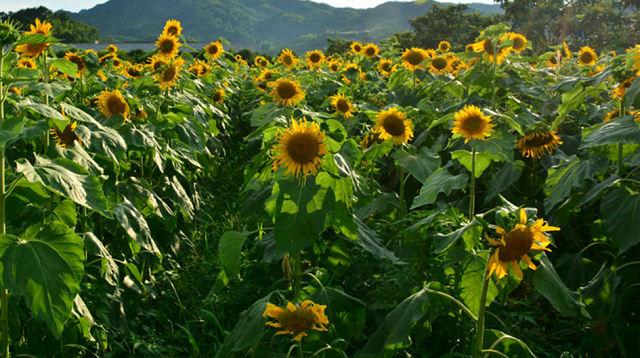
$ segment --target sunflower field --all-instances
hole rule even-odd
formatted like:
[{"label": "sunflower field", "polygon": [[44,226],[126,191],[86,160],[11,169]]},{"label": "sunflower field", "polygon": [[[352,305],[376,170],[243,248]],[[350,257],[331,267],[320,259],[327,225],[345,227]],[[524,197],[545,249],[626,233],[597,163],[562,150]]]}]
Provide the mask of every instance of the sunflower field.
[{"label": "sunflower field", "polygon": [[144,63],[130,63],[113,44],[100,53],[65,48],[49,23],[37,20],[28,31],[18,31],[10,21],[0,24],[0,332],[2,357],[605,357],[640,357],[640,208],[640,46],[615,54],[561,43],[548,49],[534,49],[526,38],[502,25],[490,26],[460,53],[444,40],[436,49],[401,48],[393,38],[378,44],[352,43],[349,53],[329,55],[318,49],[301,55],[284,48],[277,56],[248,59],[230,51],[224,38],[197,50],[186,44],[179,21],[168,21]]}]

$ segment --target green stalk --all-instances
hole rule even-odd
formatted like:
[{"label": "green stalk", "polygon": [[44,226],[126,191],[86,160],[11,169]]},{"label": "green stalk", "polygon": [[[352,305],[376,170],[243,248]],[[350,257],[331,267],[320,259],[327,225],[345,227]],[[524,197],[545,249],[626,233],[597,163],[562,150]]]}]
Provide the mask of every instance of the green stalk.
[{"label": "green stalk", "polygon": [[[623,144],[619,142],[618,147],[618,173],[621,178],[623,175]],[[620,117],[622,117],[625,115],[624,98],[625,97],[622,97],[620,103]]]},{"label": "green stalk", "polygon": [[470,196],[469,218],[471,221],[475,214],[475,182],[476,160],[476,150],[472,149],[471,177]]},{"label": "green stalk", "polygon": [[402,219],[404,215],[404,208],[405,186],[405,174],[404,167],[400,165],[399,172],[399,180],[400,186],[399,191],[400,189],[399,196],[399,205],[397,213],[397,218],[395,219]]},{"label": "green stalk", "polygon": [[[3,346],[2,357],[10,357],[9,346],[8,312],[8,292],[6,288],[0,288],[0,320],[0,336]],[[3,145],[0,149],[0,234],[6,234],[5,207],[6,196],[7,194],[5,186],[5,149]],[[0,99],[0,127],[5,119],[4,108],[4,102],[6,98],[6,94],[4,90],[4,84],[2,83],[3,69],[5,54],[4,47],[0,45],[0,96],[3,96]]]},{"label": "green stalk", "polygon": [[303,351],[302,344],[302,340],[300,340],[298,345],[299,349],[299,357],[302,358],[303,358]]},{"label": "green stalk", "polygon": [[487,295],[489,283],[491,278],[486,277],[489,260],[487,260],[487,264],[485,267],[485,271],[483,276],[484,280],[481,293],[479,310],[476,323],[476,344],[474,354],[476,357],[480,357],[482,353],[483,349],[483,341],[485,326],[485,312]]},{"label": "green stalk", "polygon": [[[43,75],[43,80],[45,84],[49,82],[49,77],[48,56],[46,49],[43,55],[43,71],[44,77]],[[48,130],[45,134],[45,139],[44,152],[46,155],[46,151],[49,145],[49,134]],[[49,107],[49,97],[46,93],[45,96],[45,105]]]}]

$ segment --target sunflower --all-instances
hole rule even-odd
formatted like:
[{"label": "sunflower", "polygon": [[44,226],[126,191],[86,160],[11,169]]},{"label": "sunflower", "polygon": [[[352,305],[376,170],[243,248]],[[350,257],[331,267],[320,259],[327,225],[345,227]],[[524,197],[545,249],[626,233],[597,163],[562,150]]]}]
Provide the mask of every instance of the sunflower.
[{"label": "sunflower", "polygon": [[[22,44],[15,47],[15,51],[21,53],[21,56],[28,57],[37,57],[41,54],[45,52],[50,43],[46,43],[32,44],[26,43],[28,44]],[[50,36],[52,27],[52,25],[46,21],[40,22],[40,20],[36,18],[35,22],[35,26],[30,24],[30,31],[23,32],[26,34],[39,34],[47,36]]]},{"label": "sunflower", "polygon": [[116,54],[118,51],[118,50],[117,46],[116,46],[112,44],[110,44],[107,48],[108,53],[112,54]]},{"label": "sunflower", "polygon": [[352,113],[354,109],[351,103],[348,98],[347,98],[342,94],[338,94],[331,96],[330,102],[332,106],[335,110],[335,114],[341,115],[344,118],[348,118],[353,117],[353,113]]},{"label": "sunflower", "polygon": [[438,50],[443,53],[449,52],[451,48],[451,46],[449,42],[445,41],[441,41],[438,46]]},{"label": "sunflower", "polygon": [[377,132],[373,132],[364,137],[362,141],[360,142],[360,146],[364,148],[362,149],[365,150],[369,148],[375,144],[382,144],[384,141],[380,138],[380,134]]},{"label": "sunflower", "polygon": [[387,76],[396,71],[396,66],[393,65],[393,61],[389,59],[381,58],[376,66],[378,70],[382,75]]},{"label": "sunflower", "polygon": [[168,63],[166,59],[163,58],[157,54],[154,55],[148,59],[148,66],[153,73]]},{"label": "sunflower", "polygon": [[177,37],[166,33],[162,33],[158,38],[155,44],[158,48],[158,55],[166,59],[171,59],[175,58],[179,51],[180,44]]},{"label": "sunflower", "polygon": [[17,67],[20,68],[26,68],[33,69],[37,68],[37,66],[35,62],[32,59],[28,58],[21,58],[18,60]]},{"label": "sunflower", "polygon": [[430,72],[437,75],[441,74],[445,74],[449,73],[453,71],[452,62],[445,56],[437,56],[432,58],[430,62],[429,69]]},{"label": "sunflower", "polygon": [[274,158],[273,170],[277,170],[281,166],[287,167],[285,174],[293,173],[297,177],[305,176],[309,174],[315,175],[322,165],[322,156],[329,153],[326,148],[326,144],[324,141],[324,132],[320,130],[319,126],[316,122],[307,123],[306,119],[297,122],[293,118],[291,128],[280,132],[277,137],[278,145],[273,148],[274,152],[279,153]]},{"label": "sunflower", "polygon": [[598,58],[594,50],[588,46],[585,46],[580,49],[578,56],[578,63],[583,66],[590,66],[595,64]]},{"label": "sunflower", "polygon": [[219,104],[218,105],[223,103],[226,95],[225,90],[222,88],[218,88],[211,97],[211,99],[215,104]]},{"label": "sunflower", "polygon": [[411,120],[407,118],[405,113],[397,109],[397,107],[394,107],[387,110],[381,110],[375,119],[376,123],[372,131],[379,133],[379,137],[383,140],[392,139],[394,144],[401,144],[406,143],[413,138],[413,133],[411,127]]},{"label": "sunflower", "polygon": [[293,53],[292,51],[287,48],[283,50],[280,54],[278,58],[278,62],[284,65],[287,69],[291,69],[295,66],[296,66],[299,61]]},{"label": "sunflower", "polygon": [[259,75],[256,79],[258,81],[263,81],[268,82],[273,80],[274,75],[278,73],[278,71],[274,69],[265,69],[261,71]]},{"label": "sunflower", "polygon": [[266,325],[284,329],[276,333],[276,335],[289,334],[295,335],[292,341],[301,341],[303,336],[307,336],[307,331],[311,330],[324,331],[328,331],[325,325],[329,324],[328,317],[323,313],[327,306],[316,304],[309,300],[305,300],[299,305],[294,305],[290,302],[287,303],[287,307],[283,309],[268,302],[263,317],[269,317],[274,319],[278,322],[267,321]]},{"label": "sunflower", "polygon": [[487,280],[495,272],[498,279],[499,280],[505,277],[510,263],[516,276],[521,279],[524,276],[517,260],[522,260],[528,267],[534,270],[537,268],[530,258],[527,253],[532,250],[541,250],[552,251],[546,247],[550,244],[550,240],[542,232],[553,231],[559,231],[560,228],[548,225],[543,219],[539,219],[533,224],[529,224],[524,209],[519,209],[519,221],[513,229],[507,232],[501,227],[497,227],[496,230],[501,236],[500,240],[487,239],[492,245],[497,246],[496,250],[491,256],[487,265],[488,269]]},{"label": "sunflower", "polygon": [[453,124],[452,132],[455,134],[461,134],[465,139],[465,144],[471,139],[476,139],[483,140],[490,136],[490,134],[493,130],[493,124],[491,124],[491,118],[483,114],[482,110],[476,106],[472,105],[470,106],[466,106],[461,110],[455,113],[455,120]]},{"label": "sunflower", "polygon": [[205,56],[206,56],[211,60],[215,60],[221,56],[223,54],[224,50],[222,43],[219,41],[215,41],[217,42],[212,42],[208,45],[204,47],[205,52]]},{"label": "sunflower", "polygon": [[197,59],[188,67],[190,68],[186,69],[195,76],[199,77],[203,76],[211,71],[208,64]]},{"label": "sunflower", "polygon": [[505,35],[508,39],[512,40],[512,43],[511,48],[514,52],[519,53],[525,50],[526,50],[528,40],[523,35],[516,33],[510,32]]},{"label": "sunflower", "polygon": [[117,69],[121,67],[123,64],[121,60],[116,56],[115,56],[110,59],[112,60],[111,62],[113,67]]},{"label": "sunflower", "polygon": [[75,141],[78,141],[79,144],[82,145],[82,141],[75,132],[78,123],[75,121],[72,123],[68,123],[62,132],[56,125],[51,130],[50,128],[50,133],[53,139],[57,141],[57,144],[62,147],[67,148],[73,146]]},{"label": "sunflower", "polygon": [[76,64],[77,68],[77,74],[80,78],[83,75],[86,67],[83,58],[77,54],[72,52],[67,52],[65,55],[65,59],[66,59],[75,64]]},{"label": "sunflower", "polygon": [[175,36],[176,37],[181,35],[182,29],[180,22],[176,20],[168,20],[165,25],[163,30],[163,34],[167,34],[171,36]]},{"label": "sunflower", "polygon": [[474,52],[479,53],[483,53],[483,58],[490,61],[491,63],[495,62],[498,64],[502,64],[508,55],[512,48],[508,46],[501,46],[501,39],[496,42],[494,47],[494,42],[490,37],[473,44],[473,48]]},{"label": "sunflower", "polygon": [[567,43],[563,41],[563,48],[562,57],[567,59],[572,57],[571,51],[569,49]]},{"label": "sunflower", "polygon": [[261,56],[257,56],[254,61],[254,64],[259,67],[262,68],[264,68],[268,66],[269,64],[269,62],[265,57]]},{"label": "sunflower", "polygon": [[633,75],[625,80],[617,86],[614,90],[610,91],[612,97],[616,99],[622,100],[626,93],[626,90],[630,87],[634,80],[637,76]]},{"label": "sunflower", "polygon": [[377,46],[373,43],[369,43],[362,48],[362,52],[366,58],[371,59],[375,58],[378,54],[379,50]]},{"label": "sunflower", "polygon": [[415,70],[422,67],[420,64],[428,58],[428,53],[424,50],[419,48],[415,48],[408,49],[403,53],[402,58],[403,64],[407,69],[411,70]]},{"label": "sunflower", "polygon": [[546,64],[550,67],[556,67],[559,63],[561,66],[563,59],[562,52],[560,51],[556,51],[556,52],[548,57]]},{"label": "sunflower", "polygon": [[358,42],[353,42],[350,46],[352,52],[356,55],[357,55],[361,53],[363,49],[363,46]]},{"label": "sunflower", "polygon": [[524,157],[542,158],[545,154],[545,150],[548,154],[552,154],[554,149],[563,143],[557,135],[556,136],[557,131],[550,131],[544,130],[529,134],[518,140],[517,147],[521,152]]},{"label": "sunflower", "polygon": [[109,118],[113,115],[120,115],[125,118],[125,122],[128,118],[130,113],[130,108],[128,104],[123,97],[119,90],[112,91],[103,91],[97,98],[98,107],[102,114]]},{"label": "sunflower", "polygon": [[[617,118],[620,117],[620,111],[617,107],[614,111],[610,112],[605,116],[604,121],[604,122],[608,122],[609,121]],[[626,112],[627,115],[634,115],[634,120],[636,121],[640,121],[640,111],[632,110]]]},{"label": "sunflower", "polygon": [[325,57],[323,53],[319,50],[314,50],[312,51],[308,51],[307,54],[306,58],[306,62],[309,68],[312,70],[316,68],[321,66],[324,61]]},{"label": "sunflower", "polygon": [[273,82],[271,82],[267,85],[272,88],[270,94],[277,103],[281,103],[284,105],[292,105],[301,101],[305,97],[305,93],[300,87],[297,81],[285,78],[281,78]]},{"label": "sunflower", "polygon": [[185,60],[181,58],[177,58],[177,59],[168,64],[160,73],[156,75],[156,81],[159,82],[160,89],[169,89],[175,85],[177,79],[181,76],[180,72],[185,62]]},{"label": "sunflower", "polygon": [[328,66],[331,72],[335,73],[339,71],[341,71],[340,70],[342,66],[341,62],[338,60],[333,60],[328,62]]}]

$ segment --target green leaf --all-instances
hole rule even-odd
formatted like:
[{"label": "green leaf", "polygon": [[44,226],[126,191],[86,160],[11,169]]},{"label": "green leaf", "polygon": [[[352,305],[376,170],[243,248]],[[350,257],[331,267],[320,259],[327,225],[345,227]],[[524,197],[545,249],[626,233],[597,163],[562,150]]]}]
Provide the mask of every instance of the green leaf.
[{"label": "green leaf", "polygon": [[246,232],[227,231],[221,236],[219,244],[219,259],[226,272],[228,277],[236,277],[240,271],[242,245],[250,233],[245,231]]},{"label": "green leaf", "polygon": [[358,226],[358,244],[367,251],[371,253],[379,259],[387,259],[394,264],[406,264],[396,257],[395,253],[383,246],[382,241],[378,236],[376,232],[367,226],[358,218],[354,216],[354,220]]},{"label": "green leaf", "polygon": [[193,120],[189,120],[177,125],[174,129],[178,135],[181,141],[189,146],[193,150],[199,152],[203,152],[206,148],[205,144],[206,140],[206,136],[204,128],[201,124]]},{"label": "green leaf", "polygon": [[617,172],[603,181],[595,185],[585,194],[580,203],[581,206],[587,204],[601,196],[602,192],[619,182],[619,176]]},{"label": "green leaf", "polygon": [[385,348],[403,342],[408,338],[411,328],[417,321],[423,317],[427,310],[428,301],[427,288],[424,288],[406,299],[387,315],[382,323],[369,340],[361,352],[355,357],[382,357]]},{"label": "green leaf", "polygon": [[43,116],[43,117],[52,119],[54,124],[60,128],[64,128],[70,121],[66,118],[59,112],[53,108],[44,104],[27,102],[18,103],[19,107],[27,108],[36,112]]},{"label": "green leaf", "polygon": [[22,133],[24,125],[27,121],[25,118],[19,117],[15,117],[4,120],[2,123],[2,127],[0,129],[0,148],[6,147],[15,141]]},{"label": "green leaf", "polygon": [[74,63],[65,58],[59,58],[52,62],[51,62],[50,66],[54,67],[61,72],[65,74],[73,76],[78,72],[78,68],[77,64]]},{"label": "green leaf", "polygon": [[417,155],[411,155],[402,149],[394,152],[393,157],[397,162],[416,178],[419,182],[423,183],[432,174],[440,167],[440,158],[437,154],[432,152],[426,147],[422,147]]},{"label": "green leaf", "polygon": [[170,199],[180,207],[188,218],[192,219],[195,212],[195,207],[189,195],[184,188],[176,176],[173,176],[170,180],[167,176],[163,176],[163,181],[162,185],[164,191]]},{"label": "green leaf", "polygon": [[640,194],[629,194],[626,190],[619,188],[614,188],[602,199],[601,210],[604,226],[611,235],[611,238],[618,247],[618,255],[622,254],[632,247],[640,243]]},{"label": "green leaf", "polygon": [[[479,311],[482,287],[485,279],[485,269],[489,255],[488,251],[479,253],[471,252],[460,264],[462,275],[459,283],[460,297],[467,307],[477,316]],[[498,295],[499,291],[495,283],[490,279],[489,285],[487,293],[486,306],[489,306],[496,296]]]},{"label": "green leaf", "polygon": [[326,216],[326,225],[332,225],[340,230],[341,233],[352,240],[357,240],[357,226],[354,221],[351,206],[353,194],[353,188],[350,178],[342,178],[333,176],[326,172],[320,172],[316,179],[316,183],[327,190],[323,202],[323,210]]},{"label": "green leaf", "polygon": [[463,188],[467,183],[469,177],[465,174],[461,174],[454,176],[450,174],[445,168],[440,168],[426,179],[422,187],[419,194],[415,199],[410,209],[412,209],[435,202],[438,194],[443,192],[448,195],[454,190]]},{"label": "green leaf", "polygon": [[65,158],[57,158],[53,160],[36,155],[36,161],[34,167],[27,161],[23,159],[17,161],[17,171],[23,174],[32,183],[39,182],[43,183],[48,189],[60,195],[64,196],[78,204],[99,212],[103,215],[108,216],[107,200],[104,194],[98,178],[92,175],[88,175],[85,169],[79,164],[73,162]]},{"label": "green leaf", "polygon": [[540,262],[534,274],[533,281],[535,289],[542,295],[549,300],[556,310],[557,310],[564,316],[574,316],[578,314],[582,311],[584,316],[589,314],[581,308],[586,305],[578,300],[580,294],[569,290],[559,277],[544,251],[540,257]]},{"label": "green leaf", "polygon": [[84,234],[84,245],[88,254],[95,255],[101,258],[101,273],[107,282],[113,287],[117,287],[119,282],[119,269],[117,264],[107,249],[99,239],[91,231]]},{"label": "green leaf", "polygon": [[270,294],[255,302],[246,310],[241,313],[238,323],[226,338],[217,357],[224,358],[230,356],[229,351],[240,351],[252,346],[258,342],[262,336],[267,319],[262,316],[267,307],[270,297],[273,293]]},{"label": "green leaf", "polygon": [[57,338],[61,337],[65,322],[70,315],[74,300],[80,289],[79,285],[84,273],[84,255],[82,239],[69,228],[61,222],[51,222],[41,226],[33,227],[25,232],[21,238],[11,235],[0,235],[0,257],[3,286],[7,288],[17,295],[24,295],[28,306],[35,315],[44,320],[51,331]]},{"label": "green leaf", "polygon": [[502,168],[490,179],[487,185],[487,195],[485,200],[485,204],[516,182],[521,176],[525,166],[524,162],[520,160],[517,160],[513,163],[506,162]]},{"label": "green leaf", "polygon": [[495,345],[494,349],[502,353],[511,358],[536,358],[536,356],[524,342],[519,339],[496,330],[485,330],[484,342],[486,347]]},{"label": "green leaf", "polygon": [[640,125],[634,121],[634,115],[628,115],[606,122],[599,126],[594,130],[588,133],[583,139],[580,148],[587,148],[597,146],[604,146],[604,145],[621,143],[625,144],[630,143],[640,143]]},{"label": "green leaf", "polygon": [[513,151],[516,146],[516,141],[515,136],[507,131],[495,130],[487,140],[476,140],[474,139],[469,141],[469,146],[475,149],[478,153],[487,152],[504,161],[511,163],[514,161],[513,156]]},{"label": "green leaf", "polygon": [[349,295],[341,290],[329,287],[321,287],[309,298],[315,303],[327,306],[325,313],[328,317],[330,324],[335,327],[336,331],[341,332],[341,338],[345,339],[354,338],[358,338],[365,324],[366,312],[366,304],[362,301]]},{"label": "green leaf", "polygon": [[53,98],[56,98],[62,94],[71,90],[72,86],[68,83],[64,82],[56,82],[52,83],[36,82],[38,83],[29,84],[29,89],[33,91],[38,91],[44,94]]},{"label": "green leaf", "polygon": [[[475,177],[479,178],[484,171],[489,167],[492,161],[498,162],[501,159],[487,152],[483,152],[481,153],[476,153],[475,173]],[[472,152],[464,150],[458,150],[451,153],[451,157],[458,160],[465,168],[471,172],[472,166]]]},{"label": "green leaf", "polygon": [[[118,203],[113,206],[113,213],[116,220],[125,231],[128,236],[139,246],[151,252],[161,258],[161,254],[156,244],[151,235],[149,227],[145,219],[135,206],[125,198],[122,203]],[[133,252],[138,252],[134,248]]]},{"label": "green leaf", "polygon": [[575,156],[571,156],[565,161],[549,169],[547,178],[544,187],[544,191],[547,196],[544,202],[546,210],[550,212],[554,207],[568,196],[573,188],[578,186],[586,179],[592,178],[596,173],[606,169],[608,165],[608,160],[600,155],[591,155],[588,160],[582,160]]},{"label": "green leaf", "polygon": [[482,224],[478,220],[474,218],[471,222],[466,223],[465,225],[451,233],[447,234],[440,233],[436,233],[434,239],[434,243],[436,247],[436,254],[439,254],[445,251],[449,248],[461,238],[469,230],[478,227],[482,228]]}]

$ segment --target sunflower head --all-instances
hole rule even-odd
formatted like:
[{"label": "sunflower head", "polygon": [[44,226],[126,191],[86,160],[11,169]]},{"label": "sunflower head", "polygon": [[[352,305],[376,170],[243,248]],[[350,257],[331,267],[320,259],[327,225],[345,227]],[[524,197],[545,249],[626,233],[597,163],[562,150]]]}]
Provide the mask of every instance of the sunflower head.
[{"label": "sunflower head", "polygon": [[225,90],[222,88],[218,88],[211,97],[211,99],[215,104],[219,104],[218,105],[223,103],[226,95]]},{"label": "sunflower head", "polygon": [[438,50],[443,53],[449,52],[451,48],[451,46],[449,42],[445,41],[441,41],[438,46]]},{"label": "sunflower head", "polygon": [[362,48],[362,52],[365,57],[369,59],[373,59],[377,56],[379,52],[379,48],[374,44],[373,43],[369,43]]},{"label": "sunflower head", "polygon": [[340,61],[338,60],[333,60],[328,63],[328,66],[331,72],[335,73],[339,71],[341,71],[340,70],[342,66]]},{"label": "sunflower head", "polygon": [[510,32],[505,35],[512,41],[512,43],[511,48],[514,52],[519,53],[525,50],[526,50],[528,40],[523,35],[516,33]]},{"label": "sunflower head", "polygon": [[453,124],[452,132],[455,134],[461,134],[465,139],[465,144],[471,139],[483,140],[490,136],[490,134],[493,130],[493,125],[491,122],[491,118],[485,115],[479,107],[473,105],[469,106],[466,106],[461,110],[455,113],[455,120]]},{"label": "sunflower head", "polygon": [[413,47],[415,48],[408,49],[403,53],[402,58],[403,65],[409,70],[413,70],[421,68],[421,63],[429,57],[426,51],[422,49]]},{"label": "sunflower head", "polygon": [[363,48],[363,46],[358,42],[352,42],[352,43],[350,46],[352,52],[356,55],[360,54],[362,52]]},{"label": "sunflower head", "polygon": [[527,217],[525,210],[519,209],[519,221],[514,228],[508,231],[498,226],[496,230],[502,237],[496,241],[487,236],[487,240],[494,246],[498,246],[491,256],[487,265],[488,271],[486,279],[489,279],[494,272],[499,280],[506,276],[510,263],[514,273],[520,279],[524,276],[519,265],[520,260],[524,262],[526,266],[534,270],[537,268],[528,255],[531,250],[541,250],[552,251],[546,247],[552,242],[542,233],[549,231],[560,231],[558,227],[549,226],[543,219],[539,219],[534,223],[529,223]]},{"label": "sunflower head", "polygon": [[324,61],[325,57],[323,53],[319,50],[312,50],[314,51],[309,51],[307,52],[306,61],[307,64],[310,69],[314,69],[320,67]]},{"label": "sunflower head", "polygon": [[[26,43],[28,44],[22,44],[15,47],[15,51],[20,53],[21,56],[34,58],[45,52],[50,45],[50,43],[44,43],[32,44]],[[35,20],[35,25],[30,25],[30,31],[26,31],[25,34],[39,34],[47,36],[50,36],[51,34],[52,25],[46,21],[39,22],[41,21],[38,19]]]},{"label": "sunflower head", "polygon": [[340,115],[344,118],[348,118],[353,117],[353,106],[349,100],[342,94],[337,94],[332,96],[330,101],[331,105],[335,110],[335,114]]},{"label": "sunflower head", "polygon": [[626,90],[630,87],[637,76],[635,75],[634,75],[630,77],[621,82],[617,87],[610,92],[613,98],[621,100],[625,95],[626,94]]},{"label": "sunflower head", "polygon": [[75,64],[76,64],[77,68],[77,74],[79,77],[83,75],[85,71],[86,66],[84,61],[82,57],[76,53],[72,52],[67,52],[65,55],[65,59],[66,59]]},{"label": "sunflower head", "polygon": [[299,61],[290,49],[284,49],[280,54],[278,58],[278,62],[284,65],[287,69],[291,69],[295,66],[296,66]]},{"label": "sunflower head", "polygon": [[402,144],[406,143],[413,138],[413,132],[411,128],[411,120],[407,118],[405,113],[396,107],[394,107],[387,110],[383,110],[379,112],[375,119],[376,124],[373,129],[374,132],[377,132],[382,140],[392,139],[394,144]]},{"label": "sunflower head", "polygon": [[128,104],[123,97],[119,90],[112,91],[103,91],[97,98],[98,107],[102,114],[109,118],[114,115],[120,115],[125,118],[125,122],[128,118],[130,113],[130,108]]},{"label": "sunflower head", "polygon": [[26,68],[33,69],[37,68],[37,66],[35,62],[30,58],[24,57],[26,58],[21,58],[18,60],[17,67],[20,68]]},{"label": "sunflower head", "polygon": [[394,72],[396,68],[393,64],[393,61],[389,59],[381,58],[378,63],[376,67],[381,74],[387,76]]},{"label": "sunflower head", "polygon": [[578,56],[578,63],[583,66],[588,66],[595,65],[595,64],[597,60],[597,56],[594,50],[588,46],[585,46],[580,49]]},{"label": "sunflower head", "polygon": [[286,308],[281,308],[268,302],[263,317],[270,317],[276,321],[268,321],[266,325],[282,329],[282,331],[277,332],[276,335],[289,334],[294,335],[292,341],[301,341],[303,336],[307,336],[307,332],[311,330],[323,331],[327,331],[326,325],[329,324],[328,317],[323,313],[327,306],[323,305],[319,305],[309,300],[305,300],[300,305],[294,305],[289,301]]},{"label": "sunflower head", "polygon": [[305,177],[310,173],[315,176],[322,165],[322,156],[328,153],[324,139],[324,132],[320,130],[319,126],[316,122],[307,123],[306,119],[297,122],[293,118],[291,128],[280,132],[277,138],[278,144],[272,150],[277,154],[274,158],[273,169],[276,170],[283,165],[286,169],[285,174],[293,173],[297,177]]},{"label": "sunflower head", "polygon": [[0,46],[8,46],[12,44],[18,40],[20,36],[20,33],[15,24],[12,20],[4,20],[0,22]]},{"label": "sunflower head", "polygon": [[277,103],[281,103],[284,105],[292,105],[301,101],[305,96],[305,92],[300,88],[299,84],[295,80],[282,77],[282,78],[272,82],[269,82],[268,86],[271,88],[270,94]]},{"label": "sunflower head", "polygon": [[111,54],[115,54],[119,51],[118,50],[117,46],[110,44],[107,48],[108,53]]},{"label": "sunflower head", "polygon": [[181,58],[177,58],[177,59],[170,62],[160,73],[155,76],[156,81],[158,82],[161,89],[169,89],[175,85],[178,78],[181,77],[180,72],[182,70],[182,66],[185,64],[185,60]]},{"label": "sunflower head", "polygon": [[436,56],[431,59],[429,67],[430,72],[437,75],[451,73],[453,70],[452,64],[449,58],[442,56]]},{"label": "sunflower head", "polygon": [[205,55],[207,57],[211,60],[215,60],[221,56],[223,54],[224,50],[222,43],[219,41],[215,41],[217,42],[212,42],[208,45],[204,47]]},{"label": "sunflower head", "polygon": [[177,37],[166,33],[162,33],[158,38],[155,44],[158,48],[158,54],[159,56],[169,60],[175,58],[179,51],[180,44]]},{"label": "sunflower head", "polygon": [[483,54],[483,58],[493,63],[502,64],[513,48],[509,46],[501,46],[502,39],[506,38],[505,34],[501,39],[495,40],[490,38],[486,38],[477,42],[478,43],[473,44],[473,48],[474,52],[481,53]]},{"label": "sunflower head", "polygon": [[81,139],[77,135],[75,132],[78,123],[75,120],[73,123],[69,122],[62,132],[56,125],[49,131],[55,141],[56,140],[57,144],[64,148],[67,148],[73,146],[76,140],[81,146],[83,144]]},{"label": "sunflower head", "polygon": [[163,31],[163,33],[165,33],[171,36],[175,36],[176,37],[181,35],[182,29],[180,22],[176,20],[168,20],[165,25]]},{"label": "sunflower head", "polygon": [[542,130],[544,131],[533,132],[518,140],[517,147],[521,152],[522,156],[529,157],[540,158],[547,154],[552,154],[554,149],[563,143],[556,134],[556,131]]},{"label": "sunflower head", "polygon": [[257,56],[254,61],[254,64],[259,67],[261,68],[265,68],[269,65],[269,61],[263,56]]}]

